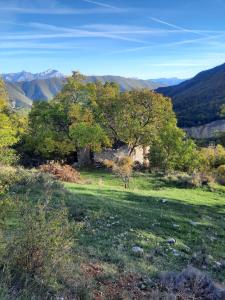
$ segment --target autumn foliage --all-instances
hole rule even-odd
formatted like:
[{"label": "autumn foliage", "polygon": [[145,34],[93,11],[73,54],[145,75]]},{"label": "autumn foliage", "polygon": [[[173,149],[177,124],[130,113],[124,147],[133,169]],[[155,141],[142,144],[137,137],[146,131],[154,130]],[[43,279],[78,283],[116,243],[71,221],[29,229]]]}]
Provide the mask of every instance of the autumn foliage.
[{"label": "autumn foliage", "polygon": [[104,162],[105,166],[112,169],[113,173],[117,175],[123,181],[124,185],[125,188],[129,188],[130,179],[132,175],[133,167],[133,161],[131,157],[127,156],[122,156],[124,157],[119,157],[114,160],[105,160]]},{"label": "autumn foliage", "polygon": [[40,171],[46,173],[52,174],[55,178],[61,181],[68,182],[77,183],[81,182],[81,180],[80,173],[74,169],[74,168],[69,165],[62,165],[58,163],[51,163],[47,164],[44,164],[39,167]]}]

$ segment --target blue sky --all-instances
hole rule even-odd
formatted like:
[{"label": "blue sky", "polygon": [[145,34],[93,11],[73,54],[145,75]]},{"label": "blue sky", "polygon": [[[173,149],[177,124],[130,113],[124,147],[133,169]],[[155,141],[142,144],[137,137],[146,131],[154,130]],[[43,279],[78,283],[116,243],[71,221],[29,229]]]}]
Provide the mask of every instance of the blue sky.
[{"label": "blue sky", "polygon": [[35,72],[39,72],[49,68],[57,69],[67,75],[73,70],[79,70],[83,73],[100,75],[107,74],[144,78],[173,77],[188,78],[203,70],[207,69],[225,62],[225,0],[96,0],[0,0],[0,73],[13,72],[24,70]]}]

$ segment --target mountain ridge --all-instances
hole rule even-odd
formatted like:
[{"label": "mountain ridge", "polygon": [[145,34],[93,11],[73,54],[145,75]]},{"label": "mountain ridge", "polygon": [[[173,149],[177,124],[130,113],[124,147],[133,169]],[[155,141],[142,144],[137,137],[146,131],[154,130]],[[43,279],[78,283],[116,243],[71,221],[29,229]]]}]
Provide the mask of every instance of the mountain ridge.
[{"label": "mountain ridge", "polygon": [[149,79],[149,81],[153,81],[152,82],[167,86],[171,86],[179,84],[187,80],[188,79],[182,79],[177,77],[165,78],[161,77],[163,78]]},{"label": "mountain ridge", "polygon": [[14,83],[18,82],[29,81],[46,79],[55,78],[65,78],[65,75],[64,75],[58,71],[53,69],[48,69],[48,70],[38,73],[33,73],[25,71],[18,72],[14,73],[9,73],[1,74],[2,79],[5,81]]},{"label": "mountain ridge", "polygon": [[[53,98],[56,94],[60,92],[67,77],[58,77],[52,77],[43,79],[39,79],[22,81],[9,81],[5,80],[10,99],[16,107],[30,107],[33,101],[42,100],[49,100]],[[121,91],[131,90],[144,88],[148,88],[153,90],[159,87],[161,85],[146,80],[130,78],[119,76],[106,75],[104,76],[96,76],[87,76],[86,81],[89,82],[95,82],[99,80],[104,83],[108,81],[117,83],[120,87]],[[16,73],[11,73],[15,76]]]},{"label": "mountain ridge", "polygon": [[178,119],[180,127],[188,127],[197,126],[205,124],[221,119],[220,115],[220,111],[221,105],[225,104],[225,64],[223,64],[214,68],[200,72],[196,76],[177,85],[169,87],[162,87],[155,90],[160,93],[166,96],[171,97],[173,103],[174,111],[176,112]]}]

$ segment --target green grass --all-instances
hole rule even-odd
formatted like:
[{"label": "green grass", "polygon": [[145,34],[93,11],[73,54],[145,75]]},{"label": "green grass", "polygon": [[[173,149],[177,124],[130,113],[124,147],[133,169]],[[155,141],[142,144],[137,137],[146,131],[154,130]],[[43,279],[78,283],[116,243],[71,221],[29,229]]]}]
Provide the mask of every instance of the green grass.
[{"label": "green grass", "polygon": [[[196,267],[207,272],[214,278],[222,282],[225,277],[225,272],[216,270],[216,262],[225,260],[224,244],[225,238],[225,190],[219,187],[213,192],[206,189],[183,189],[167,185],[157,177],[153,177],[148,174],[139,173],[133,177],[129,191],[124,189],[121,182],[110,173],[99,170],[81,171],[84,179],[88,180],[89,184],[65,184],[72,194],[67,201],[72,215],[79,224],[80,229],[77,235],[76,251],[79,255],[101,263],[107,265],[111,273],[121,270],[132,271],[152,275],[160,271],[180,270],[190,264],[194,254],[198,258],[193,262]],[[134,256],[131,249],[136,245],[142,247],[144,251],[144,255],[140,257]],[[176,238],[176,244],[170,247],[167,242],[167,238]],[[202,265],[201,261],[204,256],[203,252],[209,257],[206,266]],[[191,221],[200,223],[196,226],[190,225]],[[174,249],[178,251],[179,257],[173,254]],[[161,199],[167,199],[166,203],[162,204]]]}]

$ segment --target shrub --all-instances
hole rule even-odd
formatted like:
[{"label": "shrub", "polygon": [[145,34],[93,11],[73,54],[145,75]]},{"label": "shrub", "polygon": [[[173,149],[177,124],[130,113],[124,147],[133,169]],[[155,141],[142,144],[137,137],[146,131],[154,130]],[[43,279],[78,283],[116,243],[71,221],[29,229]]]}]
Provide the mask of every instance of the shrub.
[{"label": "shrub", "polygon": [[74,168],[69,165],[62,165],[58,163],[48,163],[50,164],[45,164],[40,166],[39,169],[42,172],[51,174],[57,179],[61,181],[68,182],[76,183],[80,183],[81,181],[80,173],[74,169]]},{"label": "shrub", "polygon": [[19,158],[18,155],[17,155],[15,150],[7,148],[4,148],[0,150],[0,163],[3,165],[15,165],[18,161]]},{"label": "shrub", "polygon": [[173,173],[164,177],[164,181],[171,183],[177,186],[186,188],[191,187],[199,187],[210,184],[210,183],[214,182],[214,177],[206,173],[197,172],[190,174],[188,174],[184,172],[176,172],[174,173]]},{"label": "shrub", "polygon": [[31,170],[27,170],[21,167],[4,166],[0,166],[0,187],[4,190],[10,190],[15,192],[22,189],[23,188],[27,191],[31,190],[34,186],[39,185],[41,185],[44,190],[46,190],[47,185],[53,186],[52,185],[56,184],[53,178],[52,178],[48,175],[37,172],[35,169]]},{"label": "shrub", "polygon": [[130,179],[132,175],[133,165],[133,160],[128,156],[124,156],[122,157],[118,157],[115,161],[109,160],[105,160],[104,163],[108,168],[111,168],[114,173],[123,181],[125,189],[126,188],[130,187],[129,186]]},{"label": "shrub", "polygon": [[165,298],[168,299],[195,299],[204,300],[208,299],[208,300],[212,299],[217,300],[224,299],[225,295],[225,291],[218,288],[206,275],[202,273],[198,270],[192,267],[189,267],[180,273],[170,272],[162,274],[159,280],[158,285],[160,291],[165,291],[169,295],[173,295],[173,298]]},{"label": "shrub", "polygon": [[5,166],[1,165],[0,168],[0,189],[2,192],[6,190],[11,186],[21,180],[24,175],[22,170],[24,169],[20,168],[15,168],[11,166]]},{"label": "shrub", "polygon": [[17,286],[18,292],[24,290],[29,291],[30,295],[42,295],[53,294],[57,295],[64,287],[69,285],[67,281],[73,278],[72,272],[74,272],[71,252],[72,246],[72,226],[68,220],[67,211],[64,207],[55,208],[48,204],[39,204],[34,205],[24,201],[17,203],[16,212],[17,210],[17,220],[15,228],[7,228],[5,236],[5,254],[2,259],[1,263],[3,267],[2,278],[10,288]]},{"label": "shrub", "polygon": [[217,170],[217,174],[218,182],[223,185],[225,185],[225,165],[220,165],[222,166],[219,166]]},{"label": "shrub", "polygon": [[162,171],[165,173],[173,171],[178,171],[190,173],[199,168],[199,160],[197,148],[195,144],[192,140],[187,138],[185,132],[177,127],[175,123],[169,123],[161,130],[160,130],[159,134],[155,136],[150,146],[149,156],[150,166],[151,170],[155,170]]},{"label": "shrub", "polygon": [[202,148],[200,151],[201,163],[201,165],[203,170],[205,171],[209,171],[218,167],[221,165],[225,164],[225,148],[222,147],[224,146],[218,145],[215,147]]},{"label": "shrub", "polygon": [[[69,214],[63,203],[65,198],[68,202],[68,206],[71,211],[69,198],[70,194],[64,189],[63,185],[47,174],[41,173],[36,170],[26,170],[22,168],[6,167],[0,167],[0,183],[5,186],[0,200],[0,299],[54,299],[58,298],[73,299],[80,299],[78,294],[83,292],[83,284],[80,277],[78,263],[73,254],[74,241],[73,238],[76,232],[76,227],[73,221],[68,216]],[[72,207],[76,212],[78,214],[76,207]],[[84,293],[88,293],[87,287]]]}]

